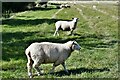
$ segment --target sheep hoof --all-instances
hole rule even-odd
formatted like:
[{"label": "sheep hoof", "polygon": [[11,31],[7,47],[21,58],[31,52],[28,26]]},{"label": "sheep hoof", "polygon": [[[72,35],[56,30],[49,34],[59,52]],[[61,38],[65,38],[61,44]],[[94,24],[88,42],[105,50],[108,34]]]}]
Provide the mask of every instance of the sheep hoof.
[{"label": "sheep hoof", "polygon": [[32,73],[28,73],[29,78],[33,78]]},{"label": "sheep hoof", "polygon": [[39,77],[41,74],[38,74]]},{"label": "sheep hoof", "polygon": [[37,72],[37,74],[39,77],[42,73],[41,72]]},{"label": "sheep hoof", "polygon": [[29,78],[33,78],[33,76],[29,76]]}]

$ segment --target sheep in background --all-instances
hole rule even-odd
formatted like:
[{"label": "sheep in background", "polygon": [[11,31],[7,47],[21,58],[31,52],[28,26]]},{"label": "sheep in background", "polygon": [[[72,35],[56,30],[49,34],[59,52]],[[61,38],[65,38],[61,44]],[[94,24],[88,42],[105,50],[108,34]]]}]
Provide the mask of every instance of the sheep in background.
[{"label": "sheep in background", "polygon": [[55,37],[56,33],[59,37],[59,33],[58,32],[60,29],[64,31],[70,31],[71,33],[69,34],[72,34],[74,29],[75,29],[77,24],[78,18],[73,18],[73,20],[71,21],[58,21],[55,23],[56,29],[54,35]]},{"label": "sheep in background", "polygon": [[92,5],[93,9],[97,10],[97,8],[94,4],[93,7]]},{"label": "sheep in background", "polygon": [[66,4],[65,5],[66,8],[70,8],[70,5]]},{"label": "sheep in background", "polygon": [[62,4],[61,3],[60,8],[65,8],[65,6],[66,5]]},{"label": "sheep in background", "polygon": [[37,72],[38,75],[42,74],[41,73],[39,68],[39,64],[40,65],[44,63],[54,63],[51,72],[54,72],[55,67],[61,64],[62,64],[62,65],[64,68],[65,72],[69,73],[68,72],[68,70],[67,70],[65,65],[65,61],[71,54],[74,50],[80,50],[81,47],[80,46],[76,41],[69,41],[63,44],[57,43],[44,42],[38,43],[33,43],[26,49],[25,53],[27,57],[28,61],[27,65],[28,71],[28,75],[31,79],[33,77],[32,72],[32,65],[33,67]]},{"label": "sheep in background", "polygon": [[70,5],[68,4],[62,4],[61,3],[60,8],[70,8]]}]

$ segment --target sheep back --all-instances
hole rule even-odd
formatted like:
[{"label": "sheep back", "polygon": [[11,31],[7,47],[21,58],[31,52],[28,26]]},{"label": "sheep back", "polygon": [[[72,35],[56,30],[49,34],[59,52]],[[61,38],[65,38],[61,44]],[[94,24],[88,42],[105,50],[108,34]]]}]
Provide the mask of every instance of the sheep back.
[{"label": "sheep back", "polygon": [[56,28],[60,30],[60,29],[66,31],[68,31],[72,29],[75,29],[76,25],[75,22],[67,21],[57,21],[55,25],[56,27]]},{"label": "sheep back", "polygon": [[70,53],[71,53],[69,49],[71,48],[67,47],[63,44],[57,44],[45,42],[42,43],[34,43],[32,44],[28,47],[30,51],[32,60],[35,61],[36,60],[41,62],[42,63],[53,63],[57,61],[58,59],[60,63],[61,63],[67,59],[70,55]]}]

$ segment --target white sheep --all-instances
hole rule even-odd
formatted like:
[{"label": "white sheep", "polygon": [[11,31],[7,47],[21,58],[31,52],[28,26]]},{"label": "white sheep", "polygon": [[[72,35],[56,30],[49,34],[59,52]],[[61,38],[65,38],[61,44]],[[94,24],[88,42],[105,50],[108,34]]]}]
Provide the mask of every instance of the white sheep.
[{"label": "white sheep", "polygon": [[70,8],[70,5],[66,4],[62,4],[61,3],[60,8]]},{"label": "white sheep", "polygon": [[97,8],[94,4],[93,7],[92,5],[93,9],[97,10]]},{"label": "white sheep", "polygon": [[69,41],[63,44],[59,43],[57,43],[44,42],[38,43],[33,43],[26,49],[25,53],[27,57],[28,61],[27,65],[28,71],[28,75],[31,79],[33,77],[32,72],[32,65],[33,67],[37,72],[38,75],[42,74],[41,73],[39,68],[39,64],[40,65],[44,63],[54,63],[51,72],[54,72],[55,67],[61,64],[62,64],[62,65],[64,68],[65,72],[69,73],[68,72],[68,70],[67,70],[65,65],[65,61],[71,54],[74,50],[80,50],[81,47],[80,46],[76,41]]},{"label": "white sheep", "polygon": [[70,31],[71,33],[69,34],[72,34],[74,29],[75,29],[77,24],[78,18],[73,18],[73,20],[71,21],[58,21],[55,23],[56,29],[54,35],[55,37],[56,33],[59,37],[59,35],[58,31],[61,30],[66,31]]},{"label": "white sheep", "polygon": [[65,5],[66,8],[70,8],[70,5],[66,4]]},{"label": "white sheep", "polygon": [[60,8],[65,8],[65,6],[66,5],[62,4],[61,3]]}]

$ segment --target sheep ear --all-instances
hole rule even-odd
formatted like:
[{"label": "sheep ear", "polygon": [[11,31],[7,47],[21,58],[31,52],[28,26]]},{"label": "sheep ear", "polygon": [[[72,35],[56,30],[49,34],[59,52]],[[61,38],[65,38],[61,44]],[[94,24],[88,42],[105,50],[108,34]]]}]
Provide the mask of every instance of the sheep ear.
[{"label": "sheep ear", "polygon": [[73,42],[75,43],[77,41],[74,40]]},{"label": "sheep ear", "polygon": [[79,20],[79,18],[75,18],[78,20]]},{"label": "sheep ear", "polygon": [[72,43],[73,45],[75,43],[75,39]]},{"label": "sheep ear", "polygon": [[71,43],[74,44],[74,41]]}]

